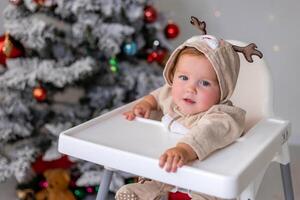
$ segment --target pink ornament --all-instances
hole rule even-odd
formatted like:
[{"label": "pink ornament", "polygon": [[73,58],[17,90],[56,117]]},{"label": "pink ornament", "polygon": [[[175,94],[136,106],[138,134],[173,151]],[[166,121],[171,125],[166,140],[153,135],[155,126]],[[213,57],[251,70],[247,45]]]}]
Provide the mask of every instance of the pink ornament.
[{"label": "pink ornament", "polygon": [[42,188],[47,188],[48,186],[48,182],[45,180],[43,180],[39,182],[39,187]]},{"label": "pink ornament", "polygon": [[86,192],[89,193],[93,193],[94,191],[93,187],[89,187],[91,186],[87,187],[86,188]]}]

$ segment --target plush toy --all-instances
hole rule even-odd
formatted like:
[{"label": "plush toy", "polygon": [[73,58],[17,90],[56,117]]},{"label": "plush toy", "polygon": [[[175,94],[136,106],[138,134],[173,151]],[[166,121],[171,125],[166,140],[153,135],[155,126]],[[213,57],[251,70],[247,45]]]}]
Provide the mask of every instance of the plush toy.
[{"label": "plush toy", "polygon": [[70,180],[70,176],[67,170],[63,169],[52,169],[44,172],[44,175],[48,183],[48,186],[44,189],[40,191],[36,194],[36,200],[75,200],[75,198],[71,191],[68,188],[68,187]]},{"label": "plush toy", "polygon": [[17,196],[19,200],[35,200],[34,195],[34,190],[32,189],[17,189]]}]

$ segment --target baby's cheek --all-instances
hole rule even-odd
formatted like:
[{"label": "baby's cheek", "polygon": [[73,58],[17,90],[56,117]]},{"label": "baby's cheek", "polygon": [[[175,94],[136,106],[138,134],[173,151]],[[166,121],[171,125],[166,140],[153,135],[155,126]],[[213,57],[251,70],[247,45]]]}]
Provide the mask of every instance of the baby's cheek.
[{"label": "baby's cheek", "polygon": [[215,93],[209,92],[205,92],[199,97],[200,99],[200,101],[204,107],[210,107],[215,104],[218,103],[218,97]]},{"label": "baby's cheek", "polygon": [[181,88],[176,87],[172,87],[171,93],[172,97],[175,101],[181,97],[179,96],[183,95],[180,93],[182,93],[180,89]]}]

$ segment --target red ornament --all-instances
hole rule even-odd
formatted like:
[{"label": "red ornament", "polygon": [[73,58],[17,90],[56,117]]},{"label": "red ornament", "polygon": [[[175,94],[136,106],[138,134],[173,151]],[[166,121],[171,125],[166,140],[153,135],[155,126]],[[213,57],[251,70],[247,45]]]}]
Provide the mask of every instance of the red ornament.
[{"label": "red ornament", "polygon": [[160,64],[162,64],[165,59],[167,52],[165,49],[159,49],[157,53],[158,53],[158,55],[156,61]]},{"label": "red ornament", "polygon": [[177,37],[178,36],[180,31],[178,25],[172,22],[168,24],[167,25],[165,28],[165,34],[168,39],[172,39]]},{"label": "red ornament", "polygon": [[151,63],[155,61],[156,61],[157,57],[158,57],[158,53],[156,51],[152,51],[149,55],[148,53],[147,60],[150,64]]},{"label": "red ornament", "polygon": [[33,89],[33,95],[36,100],[40,102],[44,101],[44,99],[45,101],[47,97],[47,93],[46,89],[40,86],[36,87]]},{"label": "red ornament", "polygon": [[[6,65],[6,59],[9,58],[14,58],[19,57],[23,55],[23,53],[22,49],[17,47],[18,46],[14,44],[18,42],[15,42],[8,33],[7,33],[4,35],[0,36],[0,64]],[[19,43],[18,45],[20,45]]]},{"label": "red ornament", "polygon": [[147,60],[150,64],[151,63],[155,61],[156,62],[160,64],[162,64],[165,59],[167,52],[165,49],[160,49],[153,51],[149,54],[148,53]]},{"label": "red ornament", "polygon": [[156,21],[157,17],[157,13],[154,7],[149,5],[145,7],[144,10],[144,19],[147,23],[151,23],[155,21]]}]

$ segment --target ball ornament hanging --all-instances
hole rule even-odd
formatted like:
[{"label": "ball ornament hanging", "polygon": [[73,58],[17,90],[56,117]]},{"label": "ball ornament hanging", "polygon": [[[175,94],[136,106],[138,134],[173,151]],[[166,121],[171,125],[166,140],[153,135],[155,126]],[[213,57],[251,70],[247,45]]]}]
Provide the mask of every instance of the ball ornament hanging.
[{"label": "ball ornament hanging", "polygon": [[137,45],[136,43],[132,41],[133,42],[126,43],[123,47],[123,51],[126,55],[131,56],[135,55],[137,52]]},{"label": "ball ornament hanging", "polygon": [[165,59],[167,54],[167,50],[163,49],[158,49],[154,50],[148,54],[147,58],[147,62],[149,63],[156,62],[159,64],[163,64],[163,63]]},{"label": "ball ornament hanging", "polygon": [[174,22],[169,22],[165,28],[165,35],[168,39],[172,39],[177,37],[179,34],[180,30],[177,24],[173,23]]},{"label": "ball ornament hanging", "polygon": [[38,86],[34,88],[32,92],[33,93],[33,97],[39,102],[41,102],[45,101],[47,97],[47,93],[46,89],[41,86]]},{"label": "ball ornament hanging", "polygon": [[1,64],[5,65],[8,58],[14,58],[22,56],[24,53],[22,49],[23,48],[19,48],[20,44],[16,45],[17,42],[12,39],[8,32],[4,35],[0,36],[0,64]]},{"label": "ball ornament hanging", "polygon": [[153,6],[149,5],[145,7],[144,10],[144,18],[145,22],[150,23],[152,23],[156,21],[157,17],[157,12],[155,8]]},{"label": "ball ornament hanging", "polygon": [[114,57],[114,56],[110,58],[109,61],[110,70],[114,73],[116,73],[120,70],[119,69],[118,63],[116,57]]}]

